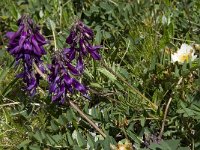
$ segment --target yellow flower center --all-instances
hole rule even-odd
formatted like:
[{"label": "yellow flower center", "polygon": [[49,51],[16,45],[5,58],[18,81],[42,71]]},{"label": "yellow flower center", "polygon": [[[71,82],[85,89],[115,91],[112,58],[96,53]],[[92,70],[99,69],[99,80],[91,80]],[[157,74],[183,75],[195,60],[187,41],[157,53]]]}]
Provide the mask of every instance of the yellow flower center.
[{"label": "yellow flower center", "polygon": [[184,61],[188,62],[188,61],[191,56],[191,54],[189,53],[187,54],[182,54],[179,58],[180,62],[184,62]]}]

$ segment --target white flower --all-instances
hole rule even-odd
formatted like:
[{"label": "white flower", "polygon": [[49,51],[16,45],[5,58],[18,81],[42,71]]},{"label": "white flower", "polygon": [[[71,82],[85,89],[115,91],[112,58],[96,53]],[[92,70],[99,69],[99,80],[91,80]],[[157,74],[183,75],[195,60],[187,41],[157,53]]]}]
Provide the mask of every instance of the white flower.
[{"label": "white flower", "polygon": [[189,62],[189,60],[192,61],[196,59],[197,57],[197,55],[194,55],[195,49],[194,51],[193,47],[184,43],[185,44],[182,44],[180,49],[177,50],[179,51],[175,52],[177,53],[171,54],[171,62],[174,63],[177,61],[179,63]]}]

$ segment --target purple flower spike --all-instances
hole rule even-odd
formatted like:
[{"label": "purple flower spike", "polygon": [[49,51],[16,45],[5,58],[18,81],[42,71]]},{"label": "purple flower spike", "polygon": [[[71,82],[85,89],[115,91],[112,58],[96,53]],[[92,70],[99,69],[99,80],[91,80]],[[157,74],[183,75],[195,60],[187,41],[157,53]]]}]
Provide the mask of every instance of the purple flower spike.
[{"label": "purple flower spike", "polygon": [[[64,48],[62,52],[56,55],[52,60],[52,64],[48,67],[50,72],[48,77],[49,85],[50,83],[49,90],[52,98],[52,102],[55,102],[64,103],[66,99],[69,95],[74,93],[76,91],[80,92],[82,94],[86,97],[87,97],[87,93],[88,89],[76,79],[75,80],[75,76],[76,78],[82,75],[84,71],[84,57],[86,57],[89,53],[93,59],[96,60],[100,60],[101,58],[100,53],[99,55],[99,50],[102,46],[93,46],[91,43],[94,37],[94,34],[92,30],[79,21],[73,26],[69,35],[66,40],[66,43],[70,45],[70,47],[68,48]],[[40,52],[38,47],[40,46],[36,44],[35,45],[35,40],[42,44],[43,43],[39,40],[43,40],[37,34],[32,41],[36,55]]]},{"label": "purple flower spike", "polygon": [[71,64],[67,64],[67,66],[64,58],[63,60],[63,55],[64,54],[60,53],[52,59],[52,63],[49,67],[50,73],[48,77],[48,80],[50,84],[49,90],[52,96],[52,102],[56,102],[57,101],[63,104],[65,101],[67,97],[67,95],[74,93],[75,90],[79,91],[80,93],[85,94],[87,93],[87,88],[79,82],[74,78],[70,76],[70,73],[75,74],[73,73],[77,74],[78,72]]},{"label": "purple flower spike", "polygon": [[[76,66],[77,70],[82,73],[84,68],[82,67],[84,66],[83,57],[88,55],[89,53],[93,59],[96,60],[100,60],[101,58],[100,54],[99,53],[99,48],[100,50],[101,46],[93,46],[91,43],[91,42],[94,38],[94,34],[92,30],[81,22],[82,21],[79,21],[75,23],[75,24],[71,29],[70,35],[67,37],[66,42],[66,43],[70,45],[70,48],[68,48],[64,49],[63,53],[68,61],[69,62],[70,62],[78,57],[77,65]],[[79,56],[76,56],[77,55]]]},{"label": "purple flower spike", "polygon": [[33,68],[33,64],[34,62],[43,73],[45,72],[45,71],[41,58],[46,53],[43,47],[47,42],[43,36],[39,33],[39,29],[29,17],[25,16],[24,16],[19,19],[17,23],[19,27],[17,32],[7,32],[6,37],[10,40],[8,46],[7,51],[15,58],[16,64],[19,64],[20,59],[21,60],[23,65],[23,71],[17,75],[18,78],[22,78],[24,82],[26,85],[26,89],[32,97],[34,94],[35,96],[37,85],[38,87],[40,75],[34,72]]},{"label": "purple flower spike", "polygon": [[88,50],[91,55],[93,58],[93,59],[98,60],[102,59],[101,58],[100,54],[99,56],[98,50],[102,47],[100,46],[88,46]]},{"label": "purple flower spike", "polygon": [[80,55],[77,60],[77,64],[76,69],[81,73],[83,73],[84,69],[84,64],[83,63],[82,56]]},{"label": "purple flower spike", "polygon": [[68,37],[67,36],[66,43],[71,44],[72,44],[74,39],[75,39],[76,35],[76,34],[73,30]]}]

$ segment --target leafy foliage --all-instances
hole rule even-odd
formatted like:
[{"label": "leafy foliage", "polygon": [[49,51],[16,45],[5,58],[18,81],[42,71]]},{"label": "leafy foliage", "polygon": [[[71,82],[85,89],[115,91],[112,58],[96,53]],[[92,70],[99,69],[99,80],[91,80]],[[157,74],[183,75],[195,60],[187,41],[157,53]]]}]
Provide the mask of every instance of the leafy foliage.
[{"label": "leafy foliage", "polygon": [[[5,149],[74,149],[118,149],[126,144],[125,139],[132,146],[126,149],[167,149],[171,150],[178,149],[200,149],[199,131],[200,127],[200,104],[199,99],[200,91],[199,78],[200,72],[199,45],[194,46],[198,57],[195,61],[183,64],[171,63],[170,55],[176,51],[182,43],[198,44],[200,40],[199,33],[199,27],[200,1],[194,0],[172,1],[168,0],[158,1],[147,1],[143,0],[131,1],[104,0],[100,1],[62,0],[20,0],[16,1],[2,0],[0,4],[1,8],[0,19],[0,137],[0,148]],[[95,36],[94,44],[104,46],[100,53],[104,59],[99,63],[94,61],[89,58],[85,60],[86,66],[83,81],[90,87],[89,100],[78,94],[70,97],[94,123],[106,133],[106,139],[101,135],[69,105],[57,105],[52,103],[47,91],[49,87],[45,81],[41,82],[35,97],[29,97],[23,90],[23,84],[20,79],[15,78],[22,68],[15,68],[14,60],[6,51],[8,41],[5,37],[6,31],[17,30],[16,22],[23,13],[28,13],[40,26],[43,34],[51,42],[45,48],[47,55],[42,59],[46,64],[50,64],[52,56],[66,46],[65,41],[71,26],[76,20],[80,19],[94,30]],[[171,97],[172,101],[169,106],[162,137],[159,139],[166,107]]]}]

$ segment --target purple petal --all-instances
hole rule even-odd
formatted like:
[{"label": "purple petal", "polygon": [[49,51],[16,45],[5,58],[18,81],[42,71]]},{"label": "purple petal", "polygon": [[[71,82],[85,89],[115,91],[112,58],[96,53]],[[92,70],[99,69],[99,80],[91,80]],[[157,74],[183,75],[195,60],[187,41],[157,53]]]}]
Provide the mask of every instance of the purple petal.
[{"label": "purple petal", "polygon": [[21,36],[20,37],[19,44],[20,50],[22,47],[22,46],[24,43],[27,37],[27,32],[22,32]]},{"label": "purple petal", "polygon": [[85,25],[84,26],[84,32],[88,33],[90,36],[93,36],[94,34],[92,30],[93,29],[91,29]]},{"label": "purple petal", "polygon": [[7,38],[11,39],[15,33],[16,32],[7,32],[6,35]]},{"label": "purple petal", "polygon": [[69,54],[69,61],[71,61],[75,58],[76,52],[75,50],[73,51]]},{"label": "purple petal", "polygon": [[92,52],[90,54],[92,55],[93,59],[98,60],[102,59],[101,58],[101,57],[97,51]]},{"label": "purple petal", "polygon": [[16,75],[16,78],[24,78],[25,74],[24,71],[23,73],[19,73],[21,74]]},{"label": "purple petal", "polygon": [[64,81],[68,86],[72,84],[74,80],[73,81],[73,77],[72,79],[68,74],[65,74],[64,77]]},{"label": "purple petal", "polygon": [[42,73],[45,73],[45,68],[41,60],[38,64],[37,62],[38,69],[39,68]]},{"label": "purple petal", "polygon": [[31,45],[30,41],[26,40],[28,41],[25,41],[23,46],[24,50],[27,50],[27,53],[30,53],[32,49],[32,45]]},{"label": "purple petal", "polygon": [[88,47],[89,51],[89,52],[93,58],[93,59],[98,60],[102,59],[101,58],[100,53],[99,55],[98,50],[102,47],[100,46],[90,46]]},{"label": "purple petal", "polygon": [[52,97],[52,102],[56,101],[58,98],[58,97],[59,96],[55,95],[53,96]]},{"label": "purple petal", "polygon": [[41,54],[42,54],[37,42],[34,37],[33,35],[31,38],[32,43],[34,47],[33,49],[35,54],[41,56]]},{"label": "purple petal", "polygon": [[83,94],[86,94],[87,93],[87,89],[84,87],[86,86],[84,86],[76,80],[74,80],[73,84],[74,88]]},{"label": "purple petal", "polygon": [[15,32],[15,33],[10,40],[13,41],[16,37],[20,36],[21,33],[24,28],[24,26],[22,25],[20,25],[17,32]]},{"label": "purple petal", "polygon": [[14,41],[10,41],[9,43],[9,46],[7,47],[11,47],[9,48],[14,47],[15,47],[19,45],[18,40]]},{"label": "purple petal", "polygon": [[92,39],[94,35],[93,31],[89,28],[85,26],[84,25],[83,33],[86,38],[90,40]]},{"label": "purple petal", "polygon": [[68,85],[67,88],[67,90],[71,93],[73,93],[73,90],[72,85]]},{"label": "purple petal", "polygon": [[59,81],[60,80],[60,76],[57,76],[54,81],[55,82]]},{"label": "purple petal", "polygon": [[53,85],[52,83],[49,89],[50,92],[54,92],[57,86],[54,82]]},{"label": "purple petal", "polygon": [[83,61],[81,55],[78,57],[76,69],[81,73],[83,73],[84,66]]},{"label": "purple petal", "polygon": [[60,99],[60,103],[63,104],[65,103],[65,98],[66,98],[64,94],[63,94]]},{"label": "purple petal", "polygon": [[35,39],[41,44],[39,45],[43,45],[47,43],[48,42],[44,40],[46,39],[38,32],[34,35],[35,37]]},{"label": "purple petal", "polygon": [[87,49],[83,39],[80,39],[79,41],[80,47],[84,55],[88,54],[87,53]]},{"label": "purple petal", "polygon": [[44,50],[43,46],[40,46],[40,48],[42,55],[45,55],[46,53],[45,48]]},{"label": "purple petal", "polygon": [[36,88],[33,88],[30,92],[30,96],[33,97],[36,93]]},{"label": "purple petal", "polygon": [[72,49],[70,48],[66,48],[63,50],[63,54],[66,54],[71,53]]},{"label": "purple petal", "polygon": [[33,89],[36,85],[36,80],[33,78],[32,78],[28,87],[27,90],[29,90]]},{"label": "purple petal", "polygon": [[61,85],[59,93],[58,93],[52,97],[52,101],[58,100],[64,93],[65,95],[65,89],[64,85]]},{"label": "purple petal", "polygon": [[66,43],[71,44],[74,42],[74,39],[76,35],[74,31],[71,31],[69,36],[67,37],[66,42]]},{"label": "purple petal", "polygon": [[53,65],[49,64],[47,64],[47,68],[50,70],[51,70]]},{"label": "purple petal", "polygon": [[63,103],[64,105],[65,100],[65,96],[62,96],[60,101],[62,105]]},{"label": "purple petal", "polygon": [[24,59],[27,61],[29,61],[31,58],[30,54],[24,54]]},{"label": "purple petal", "polygon": [[18,46],[14,47],[13,49],[9,49],[10,54],[15,54],[19,52],[20,51],[20,47]]},{"label": "purple petal", "polygon": [[58,74],[59,68],[59,64],[58,64],[56,65],[55,66],[54,73],[55,75]]},{"label": "purple petal", "polygon": [[67,66],[70,72],[75,75],[79,75],[79,73],[77,69],[69,63],[68,62]]}]

